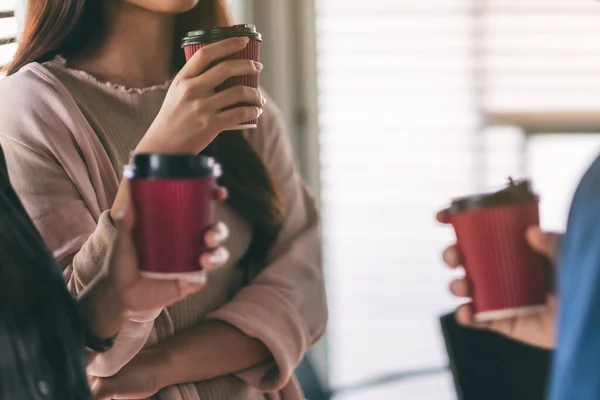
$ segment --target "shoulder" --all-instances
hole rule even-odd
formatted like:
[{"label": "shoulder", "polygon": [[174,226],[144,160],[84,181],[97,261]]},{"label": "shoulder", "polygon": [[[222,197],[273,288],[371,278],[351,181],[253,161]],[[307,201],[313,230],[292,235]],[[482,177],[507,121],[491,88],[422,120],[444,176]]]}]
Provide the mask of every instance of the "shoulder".
[{"label": "shoulder", "polygon": [[57,100],[60,104],[60,96],[57,90],[58,81],[53,76],[46,68],[37,63],[31,63],[24,67],[16,73],[0,80],[0,112],[6,117],[10,119],[20,119],[34,115],[43,114],[44,112],[57,106]]},{"label": "shoulder", "polygon": [[57,81],[53,78],[52,74],[41,65],[33,63],[26,66],[16,73],[0,80],[0,137],[8,138],[21,142],[28,142],[38,134],[46,135],[55,130],[61,130],[65,125],[64,120],[69,118],[70,114],[65,106],[65,101],[57,89]]},{"label": "shoulder", "polygon": [[50,72],[41,65],[37,63],[32,63],[27,65],[17,72],[0,80],[0,101],[4,107],[13,104],[25,106],[27,105],[32,108],[40,104],[48,94],[54,92],[52,85],[49,78]]}]

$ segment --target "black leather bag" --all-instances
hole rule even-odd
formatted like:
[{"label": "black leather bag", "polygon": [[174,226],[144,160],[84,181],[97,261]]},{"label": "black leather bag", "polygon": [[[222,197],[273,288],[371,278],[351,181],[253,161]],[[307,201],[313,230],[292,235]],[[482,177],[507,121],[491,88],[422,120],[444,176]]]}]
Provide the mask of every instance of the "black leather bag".
[{"label": "black leather bag", "polygon": [[551,352],[520,343],[491,332],[468,329],[457,324],[454,313],[443,316],[440,320],[456,388],[459,400],[544,400],[545,396],[551,356]]}]

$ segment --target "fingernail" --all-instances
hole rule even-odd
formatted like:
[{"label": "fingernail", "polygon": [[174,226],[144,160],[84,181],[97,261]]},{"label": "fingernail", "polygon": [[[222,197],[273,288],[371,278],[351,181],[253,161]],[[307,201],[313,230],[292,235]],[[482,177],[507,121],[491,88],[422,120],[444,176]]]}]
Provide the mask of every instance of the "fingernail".
[{"label": "fingernail", "polygon": [[455,248],[451,247],[446,249],[443,253],[443,258],[446,263],[451,264],[453,265],[457,263],[457,260],[458,256]]},{"label": "fingernail", "polygon": [[223,242],[229,235],[229,231],[227,225],[221,222],[218,222],[216,232],[214,238],[217,243]]},{"label": "fingernail", "polygon": [[450,248],[447,248],[443,251],[442,256],[443,260],[446,261],[448,260],[450,251],[451,251]]},{"label": "fingernail", "polygon": [[211,231],[212,239],[211,241],[215,243],[215,247],[219,246],[223,242],[226,240],[229,235],[228,226],[221,222],[218,222]]},{"label": "fingernail", "polygon": [[264,106],[267,102],[266,98],[263,96],[261,96],[261,104]]},{"label": "fingernail", "polygon": [[260,72],[263,70],[264,66],[262,63],[255,61],[254,60],[254,64],[257,71]]},{"label": "fingernail", "polygon": [[258,108],[258,116],[261,116],[263,112],[263,109],[262,108]]},{"label": "fingernail", "polygon": [[116,218],[115,222],[117,222],[122,221],[125,217],[126,212],[125,210],[122,210],[118,211],[115,218]]},{"label": "fingernail", "polygon": [[210,255],[209,259],[212,264],[221,264],[227,261],[227,253],[225,249],[224,248],[220,248],[216,250]]},{"label": "fingernail", "polygon": [[248,44],[250,40],[248,37],[243,37],[239,39],[240,41],[240,43],[244,44]]}]

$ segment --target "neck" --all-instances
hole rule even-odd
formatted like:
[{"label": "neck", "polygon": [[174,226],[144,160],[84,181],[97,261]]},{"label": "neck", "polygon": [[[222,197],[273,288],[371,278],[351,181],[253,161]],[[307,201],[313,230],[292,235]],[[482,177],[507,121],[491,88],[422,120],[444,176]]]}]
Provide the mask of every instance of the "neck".
[{"label": "neck", "polygon": [[107,1],[107,8],[108,29],[101,45],[98,50],[88,56],[78,59],[70,60],[69,64],[76,68],[87,71],[101,80],[129,87],[141,88],[161,84],[172,78],[173,73],[172,62],[172,56],[174,49],[174,36],[175,16],[150,12],[122,1]]}]

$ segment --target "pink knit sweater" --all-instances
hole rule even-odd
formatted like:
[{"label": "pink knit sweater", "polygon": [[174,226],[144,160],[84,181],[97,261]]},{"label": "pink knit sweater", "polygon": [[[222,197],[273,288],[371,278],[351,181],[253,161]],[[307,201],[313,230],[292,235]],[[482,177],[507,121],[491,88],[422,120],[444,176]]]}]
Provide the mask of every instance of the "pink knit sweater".
[{"label": "pink knit sweater", "polygon": [[[60,59],[42,65],[34,63],[0,82],[0,144],[4,150],[12,183],[49,247],[68,273],[70,290],[76,295],[94,278],[101,267],[114,232],[108,213],[118,189],[123,164],[156,115],[165,96],[168,84],[144,90],[128,89],[98,82],[84,72],[69,70]],[[88,371],[94,376],[110,376],[116,373],[143,348],[207,319],[221,320],[262,341],[272,352],[272,360],[232,376],[168,388],[158,393],[162,400],[197,400],[202,399],[253,400],[268,396],[273,399],[295,400],[303,397],[293,377],[293,371],[307,350],[324,333],[327,317],[317,212],[299,176],[278,110],[270,105],[261,118],[258,130],[247,132],[247,138],[270,170],[283,196],[286,208],[286,222],[278,241],[270,253],[268,266],[247,286],[243,287],[235,265],[244,252],[252,234],[243,220],[224,205],[216,212],[230,227],[232,238],[227,244],[233,255],[232,263],[210,279],[207,289],[171,308],[129,321],[111,351],[98,357]]]}]

